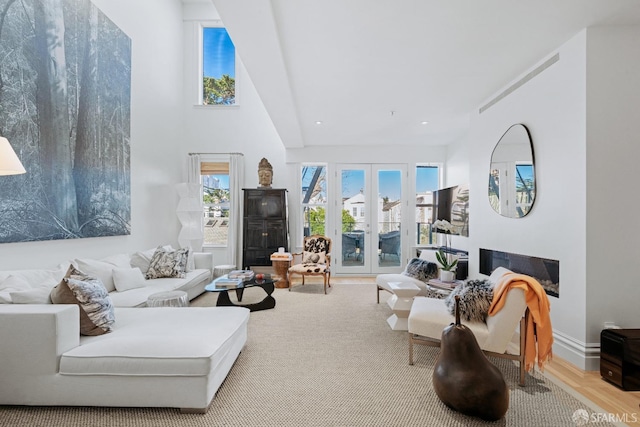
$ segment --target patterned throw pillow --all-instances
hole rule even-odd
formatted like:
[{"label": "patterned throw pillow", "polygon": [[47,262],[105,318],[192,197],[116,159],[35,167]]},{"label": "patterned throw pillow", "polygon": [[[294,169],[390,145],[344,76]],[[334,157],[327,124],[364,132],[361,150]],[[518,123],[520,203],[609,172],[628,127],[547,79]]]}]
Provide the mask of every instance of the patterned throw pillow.
[{"label": "patterned throw pillow", "polygon": [[168,250],[162,247],[158,247],[153,255],[146,274],[146,279],[151,279],[167,277],[180,278],[184,278],[186,275],[187,264],[189,255],[189,248],[184,248],[173,251]]},{"label": "patterned throw pillow", "polygon": [[321,238],[312,238],[305,241],[305,246],[303,250],[302,264],[326,264],[327,262],[326,256],[329,250],[329,243],[327,239]]},{"label": "patterned throw pillow", "polygon": [[112,326],[115,321],[113,305],[108,293],[100,280],[86,275],[72,266],[70,266],[65,276],[59,284],[54,287],[50,294],[51,300],[54,304],[77,304],[80,308],[80,334],[92,336],[101,335],[112,331]]},{"label": "patterned throw pillow", "polygon": [[401,274],[425,282],[438,276],[438,268],[435,263],[418,258],[413,258],[407,265],[405,269]]},{"label": "patterned throw pillow", "polygon": [[455,295],[460,296],[460,318],[469,321],[474,321],[485,322],[493,297],[493,290],[491,282],[486,280],[470,280],[462,284],[457,286],[445,300],[445,303],[451,314],[455,316]]},{"label": "patterned throw pillow", "polygon": [[318,253],[314,252],[310,252],[304,251],[303,254],[303,264],[326,264],[326,253],[324,252],[320,252]]}]

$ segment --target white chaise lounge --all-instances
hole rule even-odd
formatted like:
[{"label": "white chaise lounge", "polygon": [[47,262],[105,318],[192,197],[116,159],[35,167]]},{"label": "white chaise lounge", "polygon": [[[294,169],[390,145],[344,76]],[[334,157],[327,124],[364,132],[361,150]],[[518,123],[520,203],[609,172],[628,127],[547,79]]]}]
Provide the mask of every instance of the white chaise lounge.
[{"label": "white chaise lounge", "polygon": [[216,392],[229,372],[246,342],[249,309],[236,307],[134,308],[115,308],[115,322],[112,332],[98,336],[81,336],[79,329],[79,306],[50,304],[0,304],[0,405],[163,407],[175,407],[187,412],[205,412]]}]

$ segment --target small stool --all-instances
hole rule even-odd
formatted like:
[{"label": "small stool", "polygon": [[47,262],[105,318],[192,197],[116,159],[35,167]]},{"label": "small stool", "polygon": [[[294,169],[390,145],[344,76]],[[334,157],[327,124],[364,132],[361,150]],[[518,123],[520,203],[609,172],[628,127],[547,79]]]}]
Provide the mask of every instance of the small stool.
[{"label": "small stool", "polygon": [[400,330],[404,331],[408,330],[408,318],[413,302],[413,298],[420,292],[420,288],[414,284],[409,282],[389,282],[388,284],[394,295],[387,300],[388,305],[392,309],[394,314],[387,319],[387,322],[392,330]]},{"label": "small stool", "polygon": [[169,291],[163,292],[155,293],[149,296],[147,300],[147,307],[185,307],[189,306],[189,301],[187,293],[183,291]]},{"label": "small stool", "polygon": [[235,265],[219,265],[214,267],[214,278],[217,278],[229,273],[235,269]]}]

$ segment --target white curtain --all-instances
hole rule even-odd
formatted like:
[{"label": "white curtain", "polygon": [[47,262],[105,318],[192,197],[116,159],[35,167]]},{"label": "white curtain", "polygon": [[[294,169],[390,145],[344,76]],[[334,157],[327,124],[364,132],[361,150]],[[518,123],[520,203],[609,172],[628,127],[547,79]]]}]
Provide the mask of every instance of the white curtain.
[{"label": "white curtain", "polygon": [[201,184],[200,178],[201,174],[201,165],[200,167],[201,160],[200,155],[196,154],[192,154],[188,156],[187,174],[187,182],[197,184]]},{"label": "white curtain", "polygon": [[243,194],[242,189],[244,185],[244,166],[243,155],[238,153],[231,153],[229,163],[229,185],[231,193],[230,195],[231,203],[230,210],[232,217],[230,220],[230,227],[228,233],[227,257],[238,269],[245,268],[242,265],[242,207],[242,198]]},{"label": "white curtain", "polygon": [[176,211],[179,219],[182,226],[178,236],[178,243],[183,247],[189,247],[194,251],[200,252],[202,249],[204,239],[203,218],[204,210],[202,196],[202,190],[200,180],[200,156],[191,154],[188,158],[187,173],[187,183],[181,183],[176,185],[179,197],[180,197]]}]

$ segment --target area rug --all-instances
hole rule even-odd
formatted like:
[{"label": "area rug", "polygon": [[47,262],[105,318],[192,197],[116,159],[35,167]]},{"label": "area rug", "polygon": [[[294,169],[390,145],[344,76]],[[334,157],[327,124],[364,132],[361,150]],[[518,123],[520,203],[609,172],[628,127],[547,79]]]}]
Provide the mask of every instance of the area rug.
[{"label": "area rug", "polygon": [[[321,285],[307,284],[292,289],[276,289],[274,296],[277,302],[274,309],[251,313],[249,336],[246,346],[205,414],[183,414],[174,408],[0,407],[0,426],[22,427],[45,426],[190,426],[472,426],[513,426],[558,427],[584,425],[580,417],[593,412],[595,408],[576,398],[536,371],[527,376],[525,388],[517,385],[518,369],[511,361],[495,358],[489,359],[502,371],[510,389],[510,407],[504,419],[491,423],[457,413],[443,405],[433,391],[431,377],[438,349],[417,345],[414,366],[408,365],[408,338],[406,332],[391,330],[386,321],[391,312],[385,301],[389,294],[383,293],[380,304],[376,304],[375,285],[335,284],[324,296]],[[205,294],[192,302],[192,307],[215,305],[216,294]],[[245,291],[244,302],[262,298],[260,288]],[[589,422],[588,426],[605,426],[613,424]]]}]

